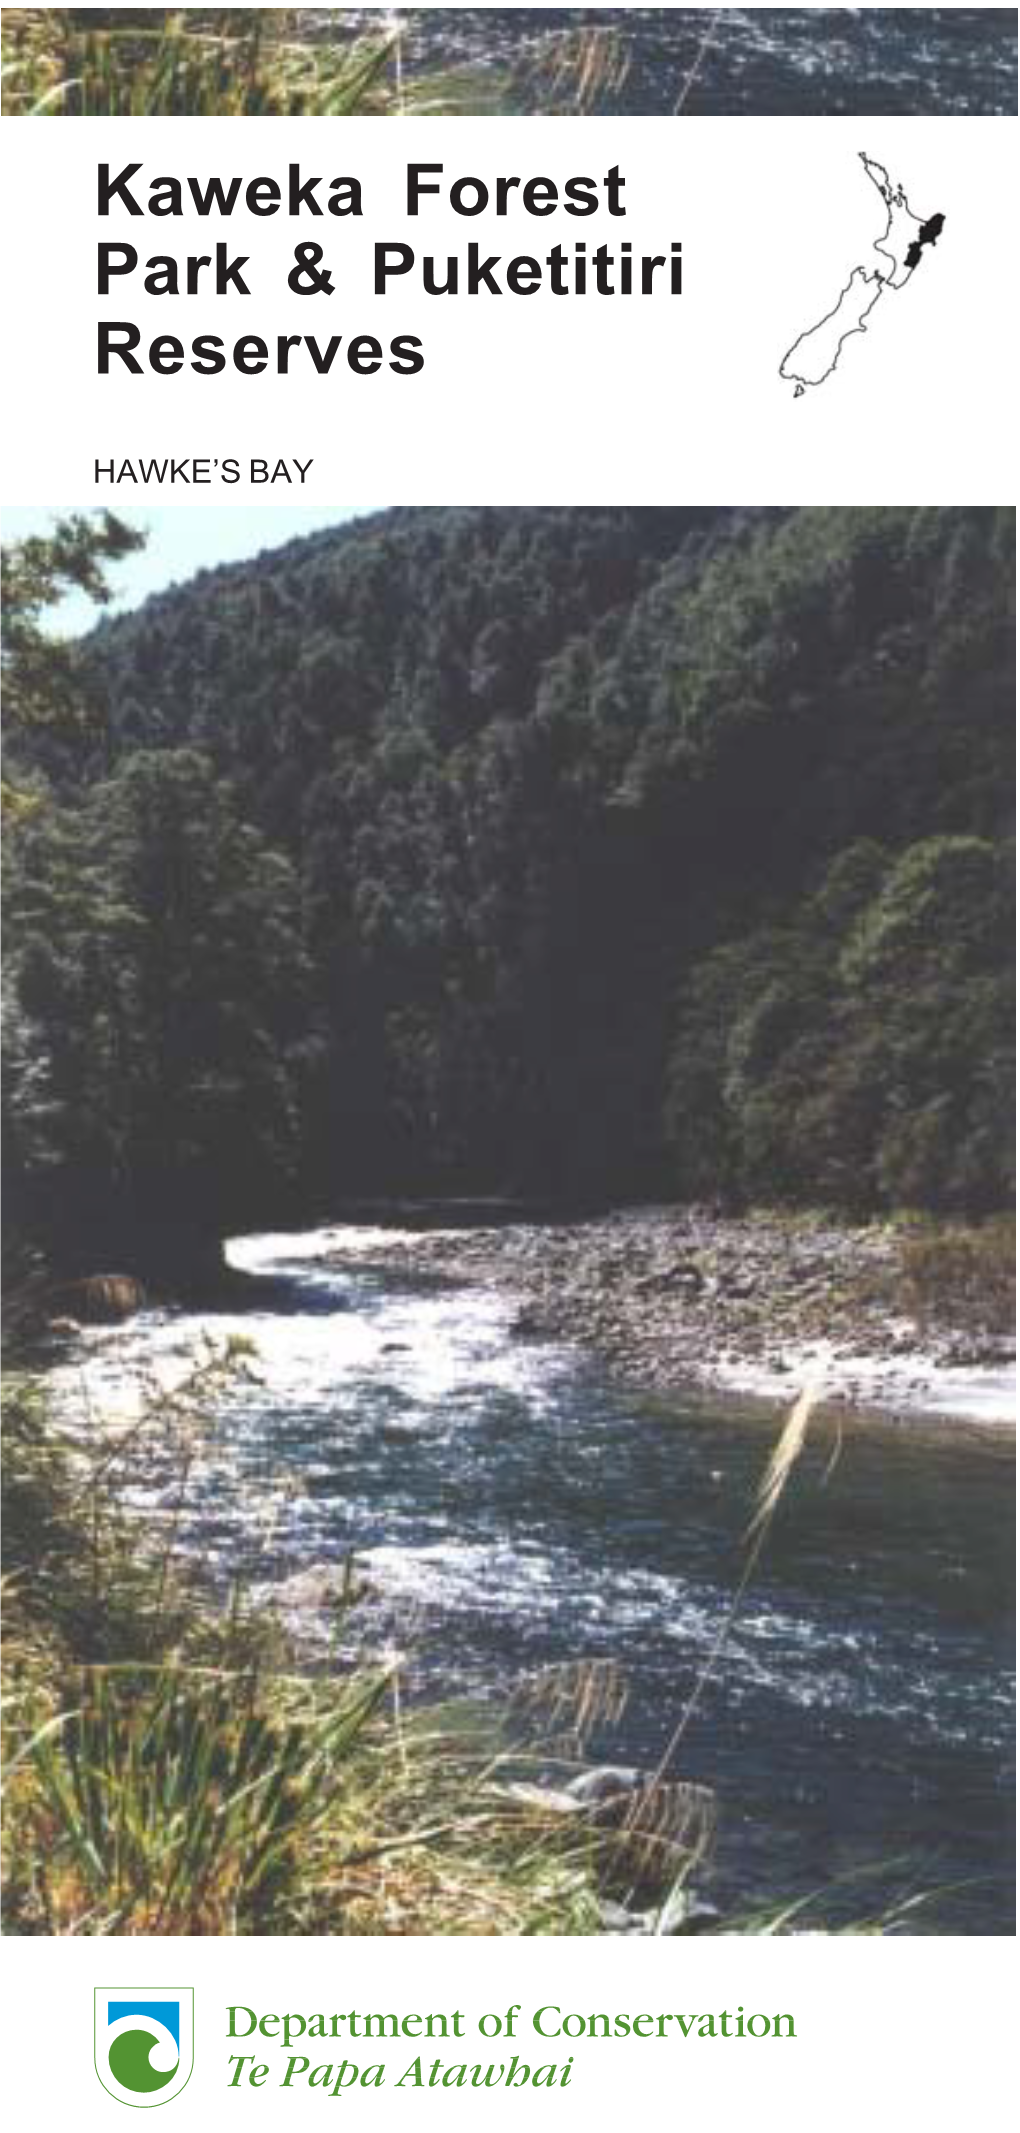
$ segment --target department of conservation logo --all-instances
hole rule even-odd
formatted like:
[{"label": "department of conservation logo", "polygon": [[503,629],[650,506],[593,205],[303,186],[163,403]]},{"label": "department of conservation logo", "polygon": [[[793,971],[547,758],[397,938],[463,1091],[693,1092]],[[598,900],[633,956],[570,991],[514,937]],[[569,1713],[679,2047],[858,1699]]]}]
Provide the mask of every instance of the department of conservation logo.
[{"label": "department of conservation logo", "polygon": [[95,1988],[95,2066],[100,2081],[109,2094],[122,2103],[139,2108],[157,2107],[171,2100],[184,2088],[191,2074],[193,2062],[193,1987]]}]

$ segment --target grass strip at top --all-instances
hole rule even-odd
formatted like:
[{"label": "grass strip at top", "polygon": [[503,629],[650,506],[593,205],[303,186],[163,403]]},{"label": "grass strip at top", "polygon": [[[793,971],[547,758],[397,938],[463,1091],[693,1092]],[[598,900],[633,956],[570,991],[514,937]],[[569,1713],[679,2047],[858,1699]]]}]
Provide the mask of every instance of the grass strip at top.
[{"label": "grass strip at top", "polygon": [[4,116],[351,116],[491,114],[515,109],[583,115],[626,73],[627,58],[615,33],[596,30],[553,32],[513,64],[490,67],[465,65],[408,72],[403,65],[399,18],[394,18],[379,32],[354,31],[347,22],[318,20],[311,34],[302,10],[268,9],[184,10],[119,10],[6,9],[3,24],[2,108]]}]

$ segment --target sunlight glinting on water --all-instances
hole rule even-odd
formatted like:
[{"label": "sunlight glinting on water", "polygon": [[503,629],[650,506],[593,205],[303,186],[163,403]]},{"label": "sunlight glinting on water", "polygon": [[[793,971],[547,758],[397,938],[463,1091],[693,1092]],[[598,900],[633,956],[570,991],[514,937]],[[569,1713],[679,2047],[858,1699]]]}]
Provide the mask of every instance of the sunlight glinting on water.
[{"label": "sunlight glinting on water", "polygon": [[[369,1588],[349,1633],[360,1646],[400,1645],[416,1681],[448,1693],[501,1691],[549,1664],[600,1657],[620,1662],[631,1687],[627,1711],[609,1752],[653,1765],[728,1611],[741,1559],[741,1537],[767,1449],[759,1422],[645,1404],[612,1387],[583,1353],[512,1336],[513,1309],[501,1294],[410,1277],[386,1256],[401,1232],[336,1229],[238,1240],[229,1247],[232,1266],[262,1279],[249,1310],[143,1313],[129,1326],[86,1334],[80,1361],[55,1375],[67,1424],[86,1438],[112,1410],[138,1414],[141,1385],[177,1385],[233,1339],[251,1348],[203,1417],[184,1473],[156,1430],[124,1464],[123,1493],[157,1534],[167,1526],[225,1588],[240,1575],[327,1664],[338,1644],[331,1584],[350,1557]],[[776,1829],[810,1802],[818,1841],[845,1845],[848,1820],[864,1849],[915,1826],[971,1863],[995,1842],[1011,1723],[1011,1667],[999,1609],[998,1530],[1009,1525],[1000,1471],[914,1453],[901,1433],[857,1438],[828,1487],[807,1486],[802,1515],[784,1513],[723,1653],[699,1723],[684,1740],[687,1774],[733,1790],[745,1805],[732,1841],[744,1873],[772,1874]]]}]

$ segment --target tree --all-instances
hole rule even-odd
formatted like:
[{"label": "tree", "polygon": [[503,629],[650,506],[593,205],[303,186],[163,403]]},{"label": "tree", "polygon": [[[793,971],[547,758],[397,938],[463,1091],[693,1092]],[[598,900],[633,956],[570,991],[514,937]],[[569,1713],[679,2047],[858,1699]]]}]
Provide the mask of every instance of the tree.
[{"label": "tree", "polygon": [[688,978],[682,992],[668,1082],[666,1125],[680,1190],[722,1189],[743,1198],[814,1199],[861,1209],[910,1205],[953,1211],[986,1211],[1007,1204],[1012,1192],[1013,1030],[1012,940],[1014,867],[1012,845],[954,836],[924,840],[895,856],[863,843],[838,856],[817,893],[798,907],[784,932],[759,930],[711,954]]},{"label": "tree", "polygon": [[[290,864],[234,813],[228,791],[197,750],[133,754],[116,778],[93,788],[81,810],[48,810],[22,833],[22,858],[11,894],[18,994],[45,1056],[46,1163],[37,1169],[36,1217],[53,1246],[93,1260],[101,1240],[138,1260],[179,1259],[203,1241],[275,1213],[295,1174],[298,1144],[298,1052],[305,976],[297,885]],[[67,1206],[77,1209],[74,1238],[68,1235]]]},{"label": "tree", "polygon": [[[9,900],[18,1028],[13,1092],[31,1177],[53,1184],[40,1154],[59,1114],[64,1205],[102,1210],[104,1195],[156,1224],[273,1219],[363,1193],[539,1191],[572,1200],[669,1192],[823,1200],[865,1210],[905,1198],[960,1207],[998,1202],[1011,955],[1001,927],[976,947],[1013,796],[1013,515],[990,510],[487,510],[388,511],[210,572],[97,629],[74,653],[73,690],[96,724],[29,720],[18,730],[18,775],[51,780],[55,819],[16,825]],[[307,943],[307,984],[287,988]],[[303,1146],[294,1179],[294,1109]]]},{"label": "tree", "polygon": [[[45,630],[42,618],[73,588],[102,606],[110,599],[109,566],[144,545],[145,536],[105,510],[90,520],[80,513],[56,521],[50,535],[32,536],[4,547],[0,559],[0,663],[2,667],[5,729],[8,747],[17,752],[19,739],[51,733],[62,739],[79,734],[97,715],[100,699],[76,644],[63,641]],[[4,784],[5,802],[16,801],[18,795]]]}]

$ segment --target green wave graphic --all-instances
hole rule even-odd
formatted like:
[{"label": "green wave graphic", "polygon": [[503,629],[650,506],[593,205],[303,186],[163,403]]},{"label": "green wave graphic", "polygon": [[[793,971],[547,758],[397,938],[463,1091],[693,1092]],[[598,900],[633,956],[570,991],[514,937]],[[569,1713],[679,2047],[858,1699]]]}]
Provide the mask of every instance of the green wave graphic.
[{"label": "green wave graphic", "polygon": [[121,2033],[109,2047],[109,2063],[112,2073],[122,2086],[136,2093],[149,2093],[163,2088],[174,2078],[176,2067],[164,2073],[151,2067],[149,2055],[157,2040],[153,2032],[139,2029]]}]

